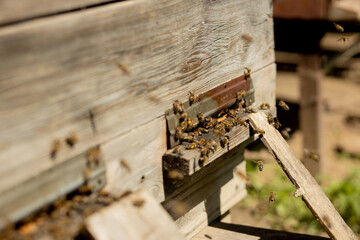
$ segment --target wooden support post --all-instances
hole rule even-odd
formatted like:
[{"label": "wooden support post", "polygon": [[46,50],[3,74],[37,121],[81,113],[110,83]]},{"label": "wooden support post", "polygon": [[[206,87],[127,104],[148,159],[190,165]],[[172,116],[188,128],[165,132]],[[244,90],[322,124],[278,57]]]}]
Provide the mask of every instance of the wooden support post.
[{"label": "wooden support post", "polygon": [[[317,54],[300,54],[300,61],[298,67],[298,72],[301,80],[300,119],[300,124],[303,135],[303,148],[309,151],[323,156],[323,144],[322,107],[322,82],[323,72],[320,65],[320,56]],[[324,166],[324,160],[322,159],[315,161],[305,154],[303,157],[303,162],[305,166],[313,176],[320,173]]]},{"label": "wooden support post", "polygon": [[347,225],[322,190],[316,181],[302,163],[294,154],[285,140],[277,130],[273,126],[268,123],[267,117],[263,111],[255,114],[251,114],[249,118],[251,126],[255,129],[261,129],[266,132],[260,137],[262,141],[276,160],[288,177],[297,189],[293,196],[297,197],[301,197],[313,214],[323,227],[332,239],[339,240],[347,239],[348,240],[357,240],[357,238],[350,228]]}]

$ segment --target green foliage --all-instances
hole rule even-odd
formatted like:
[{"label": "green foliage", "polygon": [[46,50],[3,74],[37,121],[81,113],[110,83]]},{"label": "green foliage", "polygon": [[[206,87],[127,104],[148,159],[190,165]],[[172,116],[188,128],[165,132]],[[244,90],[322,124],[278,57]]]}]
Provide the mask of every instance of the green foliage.
[{"label": "green foliage", "polygon": [[[250,196],[243,201],[242,206],[243,207],[252,209],[255,217],[265,219],[274,228],[282,230],[292,230],[305,232],[309,234],[317,234],[321,231],[323,231],[321,226],[301,199],[292,196],[296,189],[278,166],[271,177],[269,176],[270,179],[259,179],[259,172],[255,163],[251,162],[247,162],[247,171],[251,180],[252,186],[248,190]],[[356,232],[360,232],[360,171],[357,171],[342,181],[334,182],[327,186],[323,187],[325,192],[341,215],[350,227]],[[268,201],[269,192],[275,192],[276,202],[271,202]]]}]

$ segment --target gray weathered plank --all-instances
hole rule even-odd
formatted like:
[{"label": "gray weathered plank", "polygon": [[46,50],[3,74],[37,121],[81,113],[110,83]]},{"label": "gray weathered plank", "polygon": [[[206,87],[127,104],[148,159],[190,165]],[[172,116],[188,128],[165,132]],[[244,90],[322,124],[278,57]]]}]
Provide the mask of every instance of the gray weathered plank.
[{"label": "gray weathered plank", "polygon": [[297,157],[294,154],[287,143],[278,131],[273,126],[268,123],[266,115],[261,112],[249,115],[250,124],[254,128],[262,128],[265,132],[261,139],[291,181],[297,189],[293,196],[299,197],[301,196],[303,200],[331,238],[338,240],[347,239],[352,240],[356,240],[357,238],[350,228],[347,225],[326,196],[316,181]]},{"label": "gray weathered plank", "polygon": [[140,190],[125,197],[105,208],[87,218],[85,222],[86,228],[95,240],[117,240],[121,239],[142,240],[180,240],[184,238],[169,215],[152,196],[152,195],[144,190]]},{"label": "gray weathered plank", "polygon": [[[206,2],[186,0],[176,1],[151,0],[115,3],[91,9],[30,21],[0,29],[0,124],[0,192],[5,190],[84,151],[90,146],[111,140],[130,130],[162,115],[175,99],[184,100],[188,97],[188,89],[201,93],[242,74],[245,66],[252,68],[254,84],[261,104],[262,98],[272,99],[274,92],[265,85],[274,86],[273,79],[256,78],[257,72],[274,61],[271,10],[271,1],[258,1],[243,0],[220,2],[210,1]],[[51,160],[49,154],[52,141],[57,138],[63,140],[71,132],[75,132],[79,138],[79,142],[72,149],[64,144],[55,160]],[[89,119],[89,109],[94,115],[96,135],[92,128],[92,123]],[[264,69],[270,74],[275,75],[274,64]],[[252,43],[243,38],[244,33],[252,36]]]},{"label": "gray weathered plank", "polygon": [[112,0],[79,0],[75,1],[69,0],[54,0],[50,1],[46,0],[19,0],[15,1],[9,0],[0,0],[0,24],[7,24],[18,21],[22,21],[31,18],[52,14],[55,14],[59,12],[67,11],[75,9],[85,8],[89,6],[101,3],[109,2]]},{"label": "gray weathered plank", "polygon": [[176,224],[186,236],[186,239],[189,239],[199,232],[204,227],[227,211],[239,201],[246,196],[245,180],[234,175],[235,168],[239,171],[245,171],[245,162],[243,159],[244,144],[227,153],[212,164],[206,166],[201,171],[190,177],[192,181],[189,181],[169,196],[163,204],[165,208],[171,211],[173,206],[172,201],[174,200],[182,202],[186,207],[186,212],[183,216],[176,218]]},{"label": "gray weathered plank", "polygon": [[270,240],[329,240],[329,238],[320,237],[294,233],[287,232],[268,229],[259,228],[248,226],[231,224],[215,221],[211,225],[206,227],[194,237],[193,236],[192,240],[207,240],[211,239],[218,240],[261,240],[263,239]]}]

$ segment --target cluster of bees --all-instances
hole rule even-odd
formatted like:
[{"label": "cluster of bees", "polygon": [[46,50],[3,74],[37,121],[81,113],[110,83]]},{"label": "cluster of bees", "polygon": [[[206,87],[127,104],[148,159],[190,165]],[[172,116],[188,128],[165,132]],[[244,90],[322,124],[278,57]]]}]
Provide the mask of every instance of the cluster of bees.
[{"label": "cluster of bees", "polygon": [[[60,140],[59,139],[55,139],[57,140],[54,140],[51,147],[50,156],[53,159],[55,159],[57,155],[60,150],[62,145]],[[73,148],[78,141],[78,138],[76,134],[72,133],[67,137],[65,138],[65,142],[69,147]]]}]

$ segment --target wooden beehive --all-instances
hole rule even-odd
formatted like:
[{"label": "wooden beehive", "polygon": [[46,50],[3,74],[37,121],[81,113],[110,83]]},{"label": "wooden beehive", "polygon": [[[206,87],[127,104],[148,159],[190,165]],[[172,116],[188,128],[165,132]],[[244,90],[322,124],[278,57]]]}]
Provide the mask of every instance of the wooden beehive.
[{"label": "wooden beehive", "polygon": [[[220,151],[210,163],[168,190],[164,190],[163,171],[163,156],[168,150],[167,128],[165,114],[175,100],[186,102],[190,91],[200,95],[243,75],[246,67],[252,70],[251,79],[254,91],[254,101],[251,106],[256,109],[264,102],[270,103],[270,109],[275,115],[275,75],[272,9],[272,0],[199,1],[191,0],[166,1],[162,0],[146,0],[118,2],[109,2],[104,0],[62,1],[40,4],[41,0],[34,0],[30,3],[39,8],[25,8],[24,3],[5,0],[0,10],[0,185],[0,228],[10,221],[17,221],[57,198],[90,182],[95,190],[105,185],[105,190],[118,195],[129,190],[146,189],[168,209],[173,198],[188,202],[189,209],[186,214],[176,219],[177,224],[189,239],[210,222],[224,213],[246,195],[245,183],[243,179],[234,176],[234,167],[244,172],[243,151],[245,145],[254,140],[248,127],[241,129],[241,138],[230,140],[231,151]],[[101,164],[96,166],[90,175],[86,174],[89,158],[89,149],[101,149]],[[66,139],[74,135],[78,139],[72,147],[66,143]],[[54,151],[55,141],[60,142]]]}]

